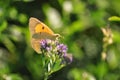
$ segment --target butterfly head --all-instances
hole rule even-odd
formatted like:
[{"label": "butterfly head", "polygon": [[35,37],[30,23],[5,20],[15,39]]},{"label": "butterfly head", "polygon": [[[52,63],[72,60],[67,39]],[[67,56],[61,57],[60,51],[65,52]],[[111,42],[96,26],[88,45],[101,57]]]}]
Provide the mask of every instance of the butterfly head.
[{"label": "butterfly head", "polygon": [[54,34],[54,37],[58,40],[60,38],[61,38],[63,37],[59,34]]}]

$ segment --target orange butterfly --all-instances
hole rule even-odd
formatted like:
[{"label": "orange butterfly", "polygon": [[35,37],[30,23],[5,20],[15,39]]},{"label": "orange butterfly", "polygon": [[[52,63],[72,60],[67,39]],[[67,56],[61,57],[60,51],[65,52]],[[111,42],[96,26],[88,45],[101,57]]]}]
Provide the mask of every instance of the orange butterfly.
[{"label": "orange butterfly", "polygon": [[31,36],[31,44],[33,49],[38,53],[40,53],[41,52],[40,47],[41,49],[40,42],[41,40],[46,39],[54,40],[60,36],[59,34],[54,34],[54,32],[46,25],[37,19],[32,17],[29,19],[29,28]]}]

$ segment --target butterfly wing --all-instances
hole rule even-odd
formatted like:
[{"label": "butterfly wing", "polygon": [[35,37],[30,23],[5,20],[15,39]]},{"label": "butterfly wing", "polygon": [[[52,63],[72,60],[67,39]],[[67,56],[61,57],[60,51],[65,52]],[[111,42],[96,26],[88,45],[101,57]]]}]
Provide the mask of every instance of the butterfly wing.
[{"label": "butterfly wing", "polygon": [[37,19],[32,17],[31,19],[30,17],[29,23],[29,27],[31,34],[32,35],[36,33],[38,33],[45,32],[51,34],[49,35],[54,35],[53,31],[46,25]]},{"label": "butterfly wing", "polygon": [[31,41],[32,48],[38,53],[41,53],[40,47],[41,48],[40,44],[40,40],[39,40],[32,38]]},{"label": "butterfly wing", "polygon": [[41,45],[40,47],[40,41],[43,39],[48,39],[55,40],[57,36],[58,38],[59,36],[59,34],[54,34],[52,30],[46,25],[37,19],[32,17],[31,19],[30,17],[29,24],[29,28],[31,36],[31,44],[33,49],[38,53],[42,52],[41,51],[40,49]]},{"label": "butterfly wing", "polygon": [[59,34],[55,34],[51,36],[51,34],[44,32],[40,32],[42,33],[37,33],[33,34],[32,38],[37,39],[46,39],[55,40],[58,36],[59,38]]}]

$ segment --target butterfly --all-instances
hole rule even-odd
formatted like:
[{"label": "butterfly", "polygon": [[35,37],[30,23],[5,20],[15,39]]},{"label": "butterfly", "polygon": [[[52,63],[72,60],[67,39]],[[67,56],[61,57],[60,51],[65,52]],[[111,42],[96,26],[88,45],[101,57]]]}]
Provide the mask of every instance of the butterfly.
[{"label": "butterfly", "polygon": [[55,34],[49,27],[42,22],[37,19],[38,18],[31,17],[29,20],[29,27],[31,38],[31,43],[32,47],[37,53],[41,53],[41,49],[40,51],[41,45],[40,44],[41,40],[47,39],[54,40],[55,40],[59,37],[61,36],[59,34]]}]

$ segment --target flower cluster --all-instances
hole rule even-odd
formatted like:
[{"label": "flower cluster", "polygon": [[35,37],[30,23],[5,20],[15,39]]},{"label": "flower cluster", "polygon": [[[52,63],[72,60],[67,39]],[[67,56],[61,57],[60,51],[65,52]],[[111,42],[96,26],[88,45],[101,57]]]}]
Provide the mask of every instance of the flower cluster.
[{"label": "flower cluster", "polygon": [[67,53],[68,48],[67,47],[66,45],[59,43],[59,41],[54,41],[47,39],[45,40],[43,40],[40,42],[41,48],[42,53],[45,54],[45,55],[50,57],[50,58],[54,56],[54,59],[56,57],[60,57],[58,59],[62,60],[61,61],[61,63],[65,63],[68,64],[72,62],[72,55]]},{"label": "flower cluster", "polygon": [[44,67],[42,67],[44,71],[45,75],[44,73],[45,79],[43,80],[47,80],[48,76],[54,72],[59,70],[67,64],[70,64],[72,61],[72,55],[67,53],[67,51],[68,49],[66,45],[59,43],[58,39],[57,41],[56,39],[55,41],[48,39],[44,40],[41,40],[40,43],[41,49],[40,47],[41,51],[42,55],[41,54],[42,58],[41,56],[42,66]]}]

